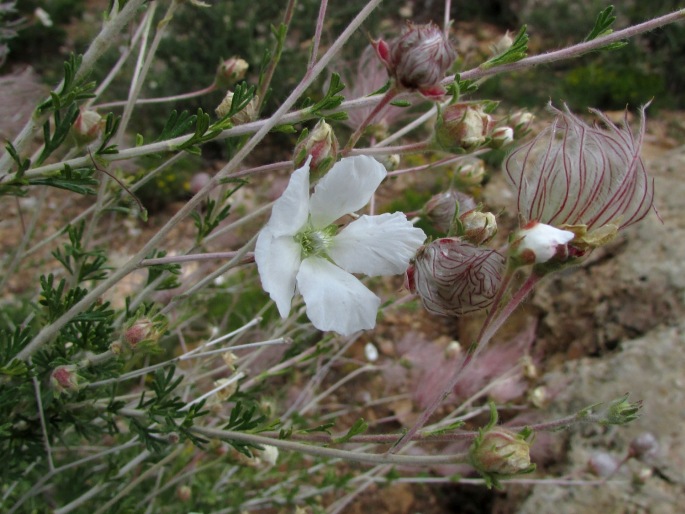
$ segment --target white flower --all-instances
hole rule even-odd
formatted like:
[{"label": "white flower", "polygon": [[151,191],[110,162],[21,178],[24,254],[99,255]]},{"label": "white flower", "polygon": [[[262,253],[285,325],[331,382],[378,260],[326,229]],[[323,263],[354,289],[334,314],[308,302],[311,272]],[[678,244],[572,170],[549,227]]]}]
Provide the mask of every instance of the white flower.
[{"label": "white flower", "polygon": [[515,250],[516,254],[522,257],[524,261],[538,264],[545,263],[557,255],[560,251],[563,252],[565,245],[571,241],[575,236],[573,232],[565,230],[561,230],[550,225],[539,223],[532,223],[519,231],[516,237],[520,240],[516,245]]},{"label": "white flower", "polygon": [[340,160],[318,183],[310,199],[309,192],[309,161],[293,173],[284,194],[275,202],[270,220],[259,234],[256,245],[255,258],[264,290],[270,294],[283,318],[288,316],[296,287],[304,298],[307,315],[315,327],[348,335],[360,330],[374,328],[380,299],[363,285],[352,273],[360,273],[373,276],[404,273],[416,251],[426,238],[423,231],[412,226],[403,213],[390,213],[374,216],[363,215],[338,232],[336,220],[365,206],[387,174],[386,168],[369,156],[357,156]]}]

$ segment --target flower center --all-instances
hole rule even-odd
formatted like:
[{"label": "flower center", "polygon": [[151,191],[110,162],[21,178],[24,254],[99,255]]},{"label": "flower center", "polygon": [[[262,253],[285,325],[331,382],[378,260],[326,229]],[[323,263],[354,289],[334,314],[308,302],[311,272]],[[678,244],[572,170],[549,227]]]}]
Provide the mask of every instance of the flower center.
[{"label": "flower center", "polygon": [[337,229],[336,225],[331,225],[323,229],[316,229],[310,226],[304,229],[295,236],[295,240],[301,245],[302,259],[312,256],[326,256],[326,252],[332,241]]}]

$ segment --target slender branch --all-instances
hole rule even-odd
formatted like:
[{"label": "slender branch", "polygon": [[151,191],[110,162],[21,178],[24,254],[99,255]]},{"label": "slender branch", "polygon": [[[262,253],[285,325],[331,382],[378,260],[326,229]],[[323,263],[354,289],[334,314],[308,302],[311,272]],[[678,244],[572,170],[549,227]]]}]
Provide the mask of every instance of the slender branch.
[{"label": "slender branch", "polygon": [[[276,42],[276,49],[272,57],[264,74],[261,78],[257,95],[257,104],[256,111],[261,112],[262,107],[276,68],[281,56],[283,48],[283,42],[280,40]],[[295,10],[296,0],[289,0],[284,14],[284,18],[282,24],[285,28],[284,38],[286,36]]]},{"label": "slender branch", "polygon": [[321,2],[316,25],[312,48],[307,68],[308,70],[312,69],[317,58],[319,49],[319,45],[320,43],[328,0],[321,0]]},{"label": "slender branch", "polygon": [[296,452],[319,457],[343,459],[347,461],[371,464],[389,464],[413,466],[427,466],[441,464],[468,463],[468,453],[462,453],[442,455],[397,455],[362,453],[353,451],[328,448],[304,444],[299,442],[267,437],[259,435],[235,431],[201,427],[194,427],[190,430],[197,434],[213,438],[238,441],[258,445],[271,445],[283,450]]},{"label": "slender branch", "polygon": [[391,87],[383,96],[366,118],[351,136],[342,151],[342,155],[348,155],[352,150],[366,129],[373,121],[376,117],[394,98],[398,96],[399,92],[396,87]]},{"label": "slender branch", "polygon": [[[685,8],[612,33],[589,41],[580,43],[563,49],[525,58],[513,63],[505,64],[486,69],[476,68],[460,74],[461,79],[474,80],[483,77],[503,73],[517,71],[535,66],[578,57],[590,52],[600,49],[610,44],[621,41],[681,20],[685,17]],[[447,83],[454,81],[454,75],[445,79]]]},{"label": "slender branch", "polygon": [[[231,251],[229,252],[220,252],[184,255],[170,256],[166,256],[161,258],[145,259],[139,264],[139,267],[143,267],[179,263],[201,261],[233,259],[238,253],[237,251]],[[239,265],[246,264],[254,262],[254,252],[247,252],[243,258],[239,260]]]},{"label": "slender branch", "polygon": [[[217,85],[213,82],[210,86],[194,91],[182,94],[168,96],[164,97],[148,98],[139,98],[134,101],[135,105],[144,105],[164,103],[175,102],[203,96],[217,90]],[[94,109],[107,109],[115,107],[121,107],[125,106],[130,102],[127,100],[125,101],[117,101],[104,103],[93,106]]]}]

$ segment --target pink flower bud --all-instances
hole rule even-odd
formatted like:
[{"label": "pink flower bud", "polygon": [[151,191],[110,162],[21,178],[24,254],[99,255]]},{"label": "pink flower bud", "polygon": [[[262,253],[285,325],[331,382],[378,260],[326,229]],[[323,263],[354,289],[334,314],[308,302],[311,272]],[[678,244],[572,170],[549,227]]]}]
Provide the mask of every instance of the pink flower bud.
[{"label": "pink flower bud", "polygon": [[515,238],[510,248],[511,255],[523,264],[540,264],[545,263],[554,258],[562,262],[568,257],[568,249],[567,244],[576,236],[573,232],[558,229],[552,226],[541,223],[532,222],[518,232],[514,237]]},{"label": "pink flower bud", "polygon": [[485,143],[486,139],[493,127],[494,122],[491,116],[484,112],[481,106],[462,103],[457,103],[448,106],[441,110],[436,123],[435,134],[435,141],[440,148],[449,152],[461,152],[474,149]]},{"label": "pink flower bud", "polygon": [[478,437],[474,442],[469,451],[472,465],[482,473],[508,476],[531,471],[530,450],[530,445],[521,435],[502,427],[493,427]]},{"label": "pink flower bud", "polygon": [[221,87],[228,87],[244,78],[249,67],[249,64],[244,59],[235,56],[222,61],[217,69],[216,78],[217,85]]},{"label": "pink flower bud", "polygon": [[80,387],[79,384],[79,377],[77,373],[77,367],[74,365],[63,365],[55,368],[50,375],[50,383],[57,395],[64,393],[72,393],[78,391]]},{"label": "pink flower bud", "polygon": [[316,176],[321,176],[331,168],[336,161],[338,150],[338,142],[332,128],[326,121],[322,119],[316,125],[312,131],[310,132],[298,142],[294,150],[293,163],[296,169],[304,165],[309,155],[311,155],[310,168],[310,173]]},{"label": "pink flower bud", "polygon": [[460,214],[470,211],[476,208],[476,204],[472,197],[455,189],[451,189],[445,192],[435,195],[425,204],[424,209],[425,215],[432,224],[439,230],[444,232],[448,231],[455,215],[457,206]]},{"label": "pink flower bud", "polygon": [[508,145],[514,141],[514,130],[510,127],[506,126],[502,126],[494,129],[491,133],[491,146],[494,148],[501,148]]},{"label": "pink flower bud", "polygon": [[72,127],[72,134],[78,145],[86,145],[96,140],[99,136],[102,130],[103,122],[102,117],[94,111],[81,111]]},{"label": "pink flower bud", "polygon": [[399,37],[389,43],[382,40],[373,43],[379,57],[385,65],[389,73],[401,87],[412,90],[418,90],[425,96],[429,98],[440,98],[446,93],[440,83],[456,58],[456,52],[439,27],[432,23],[424,25],[415,25],[408,22]]},{"label": "pink flower bud", "polygon": [[504,268],[505,260],[498,252],[473,245],[458,238],[441,238],[419,249],[415,261],[407,271],[407,281],[409,289],[419,295],[425,308],[431,313],[446,316],[458,316],[488,307],[492,302],[501,282],[501,274]]},{"label": "pink flower bud", "polygon": [[134,322],[124,330],[123,339],[131,350],[143,349],[154,350],[157,346],[157,342],[163,334],[166,328],[166,323],[162,321],[154,322],[148,318],[141,318]]}]

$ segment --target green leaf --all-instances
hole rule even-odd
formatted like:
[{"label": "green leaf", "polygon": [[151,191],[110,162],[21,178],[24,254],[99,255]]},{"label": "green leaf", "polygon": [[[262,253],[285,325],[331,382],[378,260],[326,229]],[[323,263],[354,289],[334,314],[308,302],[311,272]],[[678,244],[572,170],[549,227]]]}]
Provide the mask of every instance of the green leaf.
[{"label": "green leaf", "polygon": [[596,19],[594,27],[583,41],[590,41],[599,37],[611,34],[613,31],[611,27],[617,18],[613,14],[614,7],[611,5],[599,13]]},{"label": "green leaf", "polygon": [[341,105],[344,100],[343,95],[338,95],[345,87],[341,80],[339,74],[333,73],[331,77],[328,89],[323,99],[313,105],[309,109],[311,114],[322,117],[324,116],[323,111],[335,109]]},{"label": "green leaf", "polygon": [[345,435],[341,437],[333,439],[334,444],[340,444],[344,443],[348,441],[353,437],[357,435],[361,434],[367,431],[369,426],[362,417],[356,421]]}]

